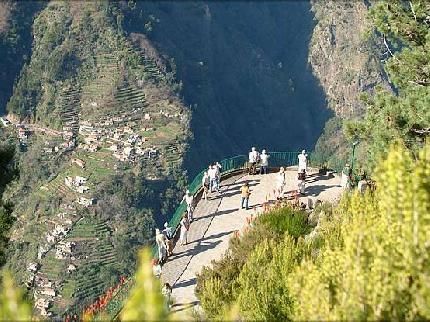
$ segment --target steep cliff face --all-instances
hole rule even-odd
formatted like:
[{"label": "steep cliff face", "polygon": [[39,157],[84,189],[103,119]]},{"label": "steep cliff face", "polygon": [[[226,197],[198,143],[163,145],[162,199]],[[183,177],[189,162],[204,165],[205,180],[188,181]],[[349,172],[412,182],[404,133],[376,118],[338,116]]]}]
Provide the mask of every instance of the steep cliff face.
[{"label": "steep cliff face", "polygon": [[0,62],[0,114],[4,114],[5,110],[6,104],[12,93],[14,83],[20,72],[23,65],[28,59],[31,53],[32,35],[32,27],[34,16],[44,7],[45,3],[38,1],[19,2],[15,1],[0,1],[0,53],[1,57]]},{"label": "steep cliff face", "polygon": [[[315,74],[323,87],[328,101],[328,105],[337,115],[326,124],[323,135],[318,139],[315,149],[317,157],[321,162],[327,162],[329,166],[339,169],[351,156],[351,142],[348,142],[343,132],[343,124],[345,120],[352,119],[359,117],[364,113],[365,106],[359,97],[364,93],[372,93],[376,86],[389,87],[381,60],[385,59],[380,42],[370,31],[367,16],[369,1],[332,1],[312,0],[312,10],[315,14],[316,23],[310,43],[309,61]],[[359,146],[360,150],[365,146]]]},{"label": "steep cliff face", "polygon": [[366,17],[368,9],[367,5],[368,1],[341,1],[331,0],[327,1],[315,0],[312,3],[312,10],[315,14],[316,25],[314,29],[310,45],[309,61],[315,74],[319,79],[326,93],[330,108],[335,111],[337,116],[349,118],[362,113],[363,105],[358,97],[364,92],[371,92],[377,84],[385,84],[385,77],[381,61],[379,46],[375,39],[367,34],[369,27]]}]

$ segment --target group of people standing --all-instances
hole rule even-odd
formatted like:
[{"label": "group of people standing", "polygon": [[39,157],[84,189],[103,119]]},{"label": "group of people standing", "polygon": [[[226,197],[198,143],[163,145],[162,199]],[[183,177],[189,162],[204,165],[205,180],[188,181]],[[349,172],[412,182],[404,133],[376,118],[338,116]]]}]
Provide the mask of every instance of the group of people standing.
[{"label": "group of people standing", "polygon": [[220,163],[218,162],[214,162],[216,163],[211,164],[206,171],[204,171],[202,179],[203,194],[202,197],[205,200],[209,199],[208,198],[209,193],[216,191],[221,194],[220,184],[221,178],[221,173],[222,167]]},{"label": "group of people standing", "polygon": [[[161,274],[161,267],[172,253],[173,247],[174,229],[166,222],[163,230],[157,229],[155,239],[158,250],[158,260],[155,259],[153,264],[154,274],[159,278]],[[209,165],[208,169],[203,174],[201,183],[203,188],[202,199],[208,201],[209,194],[214,192],[221,193],[221,174],[222,166],[218,161]],[[179,224],[180,232],[179,241],[180,245],[186,245],[188,235],[193,217],[195,199],[193,194],[187,189],[182,201],[186,203],[186,211],[182,217]],[[248,155],[248,170],[250,175],[254,175],[258,173],[265,176],[268,172],[270,155],[263,149],[260,154],[253,146]],[[304,149],[298,157],[298,192],[304,193],[307,167],[307,155]],[[276,196],[278,199],[282,198],[286,182],[285,169],[281,167],[276,177]],[[249,210],[249,198],[251,194],[249,183],[245,182],[240,189],[241,197],[241,209]],[[171,286],[166,282],[163,287],[163,293],[170,304],[172,290]],[[259,170],[257,173],[257,166],[259,166]]]},{"label": "group of people standing", "polygon": [[[217,191],[215,192],[221,193],[220,187],[221,173],[222,166],[218,161],[208,166],[210,167],[203,173],[202,181],[203,193],[202,198],[207,201],[209,193]],[[164,226],[166,228],[162,231],[156,228],[156,238],[155,238],[158,250],[158,262],[161,266],[166,261],[167,257],[171,255],[173,246],[173,231],[171,227],[169,227],[167,221]],[[186,203],[186,212],[182,217],[179,224],[180,228],[180,235],[179,239],[180,245],[185,245],[188,243],[187,238],[190,227],[193,220],[194,204],[194,195],[187,189],[182,201]]]},{"label": "group of people standing", "polygon": [[[214,162],[208,166],[207,170],[203,174],[201,183],[203,188],[202,200],[208,200],[209,194],[215,192],[221,193],[221,173],[222,167],[219,162]],[[156,228],[156,242],[158,249],[158,257],[160,265],[166,261],[167,257],[171,255],[173,246],[173,231],[166,221],[163,232]],[[180,234],[179,241],[182,246],[188,243],[187,238],[190,227],[193,220],[194,204],[194,196],[188,189],[182,199],[186,204],[186,212],[181,219],[179,224],[180,228]],[[253,175],[257,174],[257,165],[259,165],[259,172],[262,176],[268,173],[270,155],[269,155],[264,148],[260,154],[254,146],[248,154],[248,166],[249,174]],[[298,156],[298,192],[303,194],[305,189],[305,183],[307,167],[307,155],[305,149]],[[278,199],[282,198],[286,183],[285,170],[282,166],[276,178],[276,183],[275,194]],[[249,185],[246,181],[240,189],[241,195],[241,203],[240,205],[242,209],[249,209],[249,198],[251,194]]]},{"label": "group of people standing", "polygon": [[[207,170],[203,174],[201,183],[203,188],[202,200],[208,200],[209,193],[215,192],[215,191],[221,194],[221,189],[220,185],[222,165],[218,162],[216,162],[209,165]],[[191,223],[193,221],[194,203],[194,197],[188,189],[185,195],[182,200],[186,203],[187,210],[180,222],[180,236],[179,240],[181,245],[185,245],[188,243],[187,238]]]},{"label": "group of people standing", "polygon": [[[298,155],[298,162],[297,185],[297,193],[301,194],[305,194],[306,180],[307,169],[308,161],[306,151],[302,150],[301,154]],[[278,200],[282,199],[284,193],[284,189],[286,185],[286,177],[285,168],[281,167],[276,177],[275,192],[275,196]]]},{"label": "group of people standing", "polygon": [[259,173],[262,174],[266,174],[268,173],[268,169],[269,161],[270,156],[267,154],[265,149],[263,149],[261,153],[258,152],[255,147],[252,147],[251,150],[248,155],[248,173],[254,176],[257,172],[257,165],[259,164],[260,168]]}]

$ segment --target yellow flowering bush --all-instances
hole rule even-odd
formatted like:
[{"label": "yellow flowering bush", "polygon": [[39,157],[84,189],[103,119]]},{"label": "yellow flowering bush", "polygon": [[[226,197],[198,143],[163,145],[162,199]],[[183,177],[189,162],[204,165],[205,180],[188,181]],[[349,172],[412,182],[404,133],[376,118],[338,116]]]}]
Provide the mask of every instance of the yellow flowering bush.
[{"label": "yellow flowering bush", "polygon": [[346,198],[337,210],[336,215],[341,217],[338,243],[326,244],[317,261],[306,259],[288,276],[286,282],[294,300],[293,319],[302,320],[377,320],[384,319],[397,320],[430,319],[430,149],[429,145],[421,151],[418,160],[414,161],[409,153],[399,145],[393,147],[386,160],[381,162],[376,171],[377,189],[373,195],[369,193],[363,196],[356,193]]}]

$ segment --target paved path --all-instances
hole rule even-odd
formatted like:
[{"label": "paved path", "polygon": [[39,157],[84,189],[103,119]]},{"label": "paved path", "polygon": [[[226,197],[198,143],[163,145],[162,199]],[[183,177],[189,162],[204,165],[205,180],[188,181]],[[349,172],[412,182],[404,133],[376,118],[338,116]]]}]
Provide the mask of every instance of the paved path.
[{"label": "paved path", "polygon": [[[269,200],[274,200],[274,190],[276,183],[276,173],[271,174],[250,176],[246,175],[241,175],[230,178],[222,182],[222,194],[214,193],[210,196],[210,200],[201,200],[196,207],[194,214],[194,220],[190,228],[187,245],[182,246],[177,243],[172,255],[163,267],[162,278],[163,282],[168,282],[174,287],[172,296],[175,302],[175,310],[181,310],[187,306],[193,307],[198,305],[198,300],[194,293],[196,282],[196,274],[200,272],[203,267],[210,265],[212,260],[220,259],[227,249],[229,244],[229,240],[234,231],[243,229],[246,224],[246,218],[262,210],[262,204]],[[325,201],[334,201],[341,195],[340,178],[332,176],[322,176],[310,173],[306,186],[306,196],[301,198],[304,202],[309,198]],[[250,202],[250,210],[240,210],[240,188],[245,181],[249,183],[251,191]],[[297,183],[297,170],[292,169],[286,172],[286,184],[285,192],[296,189]]]}]

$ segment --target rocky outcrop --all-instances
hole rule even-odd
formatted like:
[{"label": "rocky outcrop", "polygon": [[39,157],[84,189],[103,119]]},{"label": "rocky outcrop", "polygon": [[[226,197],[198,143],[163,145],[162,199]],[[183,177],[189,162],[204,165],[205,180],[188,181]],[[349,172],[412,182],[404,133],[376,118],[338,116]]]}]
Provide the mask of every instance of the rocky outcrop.
[{"label": "rocky outcrop", "polygon": [[309,61],[312,66],[314,73],[319,79],[326,93],[329,105],[339,117],[350,117],[359,114],[363,111],[363,105],[359,98],[361,93],[371,91],[379,84],[386,84],[382,67],[379,47],[377,39],[373,36],[366,18],[368,10],[368,4],[364,1],[312,0],[312,10],[315,15],[316,24],[310,44]]}]

